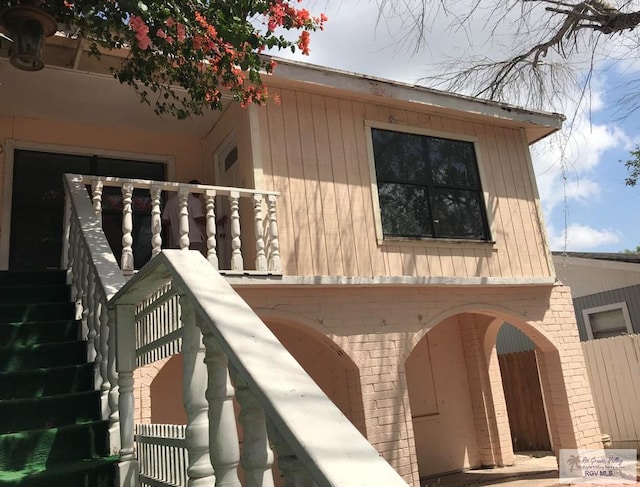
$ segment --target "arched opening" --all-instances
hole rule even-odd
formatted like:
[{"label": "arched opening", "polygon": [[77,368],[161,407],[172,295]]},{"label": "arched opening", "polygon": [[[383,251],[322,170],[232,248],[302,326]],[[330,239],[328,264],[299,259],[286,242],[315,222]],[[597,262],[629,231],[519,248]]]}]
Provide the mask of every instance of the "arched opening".
[{"label": "arched opening", "polygon": [[[357,366],[333,341],[320,333],[305,326],[279,322],[270,322],[266,324],[280,341],[324,392],[359,430],[364,435],[366,431],[362,400],[362,394]],[[150,386],[150,423],[186,424],[186,415],[183,404],[182,383],[182,355],[178,354],[170,358],[153,377]]]},{"label": "arched opening", "polygon": [[268,321],[267,325],[285,347],[323,391],[362,434],[366,436],[361,387],[358,368],[346,353],[330,339],[320,333],[305,326],[273,321]]},{"label": "arched opening", "polygon": [[432,328],[427,333],[416,345],[405,362],[405,371],[411,409],[418,469],[421,478],[430,477],[440,473],[454,471],[476,466],[479,452],[473,415],[473,407],[459,315],[447,318]]},{"label": "arched opening", "polygon": [[159,370],[151,382],[150,387],[150,422],[153,424],[186,424],[187,417],[183,402],[182,382],[183,378],[183,358],[182,354],[178,354],[171,357]]},{"label": "arched opening", "polygon": [[563,425],[572,424],[558,349],[536,324],[526,323],[498,311],[465,311],[443,319],[427,330],[408,355],[405,365],[409,401],[411,409],[419,474],[421,478],[434,478],[444,473],[471,468],[513,465],[514,460],[508,411],[496,347],[496,339],[499,329],[506,320],[514,324],[535,343],[538,378],[533,379],[517,374],[509,380],[526,385],[531,380],[540,385],[541,395],[545,401],[542,407],[545,415],[544,430],[548,421],[548,435],[554,448],[575,448],[575,437]]},{"label": "arched opening", "polygon": [[[491,358],[491,363],[500,370],[498,355],[498,350],[496,344],[499,332],[506,321],[520,332],[508,331],[502,333],[509,333],[522,343],[533,344],[535,352],[535,362],[530,356],[527,374],[519,373],[515,374],[511,371],[506,373],[515,375],[515,379],[507,379],[519,383],[525,397],[521,402],[527,399],[527,384],[532,388],[528,395],[533,395],[535,391],[535,386],[539,384],[541,397],[536,402],[531,398],[528,407],[536,407],[539,420],[538,427],[542,429],[542,437],[547,432],[549,439],[549,447],[557,454],[560,448],[577,448],[577,444],[572,417],[569,408],[568,393],[564,376],[568,371],[563,369],[559,351],[556,345],[541,331],[541,327],[536,323],[529,323],[507,316],[502,316],[490,324],[485,332],[485,349]],[[502,338],[499,351],[514,350],[521,347],[506,347]],[[518,406],[512,403],[508,406],[513,410]],[[544,412],[545,418],[544,423],[541,417]]]}]

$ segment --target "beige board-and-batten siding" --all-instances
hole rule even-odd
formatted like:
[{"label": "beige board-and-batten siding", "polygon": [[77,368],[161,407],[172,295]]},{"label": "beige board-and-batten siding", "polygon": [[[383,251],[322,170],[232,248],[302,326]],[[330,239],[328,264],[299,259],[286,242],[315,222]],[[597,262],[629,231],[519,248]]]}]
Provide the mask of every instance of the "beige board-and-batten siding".
[{"label": "beige board-and-batten siding", "polygon": [[597,413],[602,433],[610,435],[613,447],[620,448],[640,448],[640,335],[635,334],[588,341],[582,343],[585,360]]},{"label": "beige board-and-batten siding", "polygon": [[[270,103],[258,110],[258,121],[262,137],[260,150],[266,188],[282,192],[278,202],[279,231],[284,273],[290,275],[499,277],[548,277],[551,273],[542,233],[527,143],[522,130],[481,123],[475,120],[459,120],[424,111],[285,88],[273,88],[272,93],[280,97],[280,103]],[[395,130],[402,131],[403,127],[452,138],[459,136],[475,141],[489,223],[494,243],[433,240],[378,242],[372,194],[372,177],[369,158],[368,124],[388,124],[391,120]]]}]

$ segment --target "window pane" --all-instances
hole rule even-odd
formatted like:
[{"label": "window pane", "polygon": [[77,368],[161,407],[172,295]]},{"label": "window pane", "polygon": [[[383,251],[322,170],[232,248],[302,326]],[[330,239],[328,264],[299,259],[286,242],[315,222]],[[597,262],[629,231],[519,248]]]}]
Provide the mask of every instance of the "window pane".
[{"label": "window pane", "polygon": [[433,184],[475,189],[479,186],[479,182],[473,144],[469,142],[438,138],[429,138],[429,155],[431,163]]},{"label": "window pane", "polygon": [[383,232],[385,235],[398,236],[432,236],[431,225],[426,188],[419,186],[406,185],[390,183],[378,183],[378,190],[381,212]]},{"label": "window pane", "polygon": [[452,238],[486,239],[483,222],[482,204],[478,193],[474,191],[436,189],[434,197],[433,206],[435,229],[437,237]]},{"label": "window pane", "polygon": [[424,152],[424,136],[415,135],[376,129],[372,129],[374,156],[378,181],[388,182],[427,183],[428,177],[426,159]]},{"label": "window pane", "polygon": [[384,236],[419,236],[485,240],[489,237],[475,152],[472,142],[371,128]]}]

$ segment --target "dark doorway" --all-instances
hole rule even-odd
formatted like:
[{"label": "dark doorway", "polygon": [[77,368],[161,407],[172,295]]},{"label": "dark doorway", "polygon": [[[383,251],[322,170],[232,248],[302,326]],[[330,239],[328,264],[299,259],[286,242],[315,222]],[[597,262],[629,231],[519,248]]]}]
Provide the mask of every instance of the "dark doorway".
[{"label": "dark doorway", "polygon": [[[165,164],[94,156],[71,155],[21,150],[15,150],[14,158],[9,261],[9,270],[31,270],[58,269],[61,261],[64,206],[63,174],[68,173],[159,180],[165,180]],[[121,216],[118,190],[109,189],[104,192],[104,208],[103,221],[105,228],[113,230],[106,232],[113,251],[118,258],[121,250],[120,235]],[[148,192],[136,190],[133,197],[139,204],[134,204],[134,243],[136,234],[148,234],[149,217],[143,210],[149,200]],[[141,248],[136,264],[137,269],[150,257],[150,244],[139,239],[136,245],[149,246],[148,252]],[[138,213],[135,208],[142,208]]]}]

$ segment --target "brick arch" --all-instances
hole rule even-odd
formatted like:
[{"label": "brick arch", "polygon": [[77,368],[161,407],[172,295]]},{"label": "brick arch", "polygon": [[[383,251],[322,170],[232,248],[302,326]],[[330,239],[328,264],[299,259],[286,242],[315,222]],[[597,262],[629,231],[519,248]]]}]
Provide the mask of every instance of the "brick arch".
[{"label": "brick arch", "polygon": [[183,355],[181,353],[172,356],[168,360],[156,363],[161,367],[156,372],[152,379],[149,387],[151,416],[151,423],[168,424],[186,424],[187,420],[187,415],[184,409],[182,388],[183,376]]},{"label": "brick arch", "polygon": [[[440,325],[457,323],[460,328],[460,340],[462,341],[479,453],[479,464],[485,466],[502,466],[512,464],[514,460],[505,399],[495,345],[497,331],[504,321],[512,323],[524,332],[537,345],[540,367],[540,376],[547,408],[550,434],[554,449],[577,447],[577,432],[570,426],[574,424],[565,385],[566,365],[563,369],[562,355],[563,350],[557,330],[560,324],[555,314],[545,315],[545,321],[535,320],[528,321],[526,316],[506,307],[481,303],[470,303],[452,308],[428,318],[421,329],[409,339],[401,355],[401,360],[406,371],[412,355],[425,341]],[[419,455],[420,427],[414,422],[414,433],[416,450]],[[407,379],[408,390],[412,381]]]},{"label": "brick arch", "polygon": [[[414,346],[404,362],[404,369],[407,386],[407,396],[411,413],[415,449],[420,477],[430,477],[444,472],[497,464],[493,455],[485,459],[487,447],[480,438],[489,434],[489,429],[478,424],[478,414],[487,415],[476,403],[481,395],[475,391],[473,373],[477,372],[472,362],[475,358],[465,342],[463,326],[465,320],[469,320],[473,315],[467,312],[466,305],[456,308],[459,312],[442,313],[436,325],[431,319],[420,332]],[[496,446],[490,443],[489,448]]]},{"label": "brick arch", "polygon": [[507,316],[494,320],[489,324],[484,332],[483,340],[485,354],[488,366],[499,371],[498,359],[495,347],[497,335],[501,326],[507,322],[527,336],[534,344],[536,348],[536,358],[538,366],[538,374],[541,386],[552,448],[557,453],[560,448],[577,448],[578,444],[573,433],[573,422],[569,404],[565,376],[566,370],[563,366],[560,346],[556,345],[556,341],[549,337],[543,328],[544,324],[537,321],[529,322],[519,319],[514,316]]},{"label": "brick arch", "polygon": [[[307,320],[292,313],[256,309],[255,311],[276,336],[330,398],[362,433],[366,434],[359,368],[348,354],[323,331],[323,325]],[[139,422],[166,423],[184,424],[187,418],[182,405],[182,355],[178,354],[170,358],[159,361],[137,370],[138,398]],[[301,338],[307,343],[300,348],[314,351],[315,355],[306,355],[287,348],[295,345]],[[313,357],[327,359],[320,363],[313,363]],[[326,369],[328,376],[322,374]]]},{"label": "brick arch", "polygon": [[[178,410],[183,412],[182,399],[182,388],[177,395],[173,389],[169,394],[171,406],[167,407],[167,415],[163,410],[158,417],[157,407],[154,415],[152,399],[152,390],[159,387],[161,381],[155,382],[158,377],[161,379],[167,375],[173,376],[182,370],[182,358],[181,354],[176,354],[171,357],[165,358],[151,363],[136,369],[134,373],[135,423],[156,423],[160,422],[167,423],[183,424],[183,419],[186,419],[186,413],[174,415],[174,421],[171,420],[171,411],[175,409],[175,405],[179,406]],[[160,397],[166,397],[166,393],[160,391]],[[163,403],[161,401],[156,401],[156,406]],[[182,384],[182,377],[180,376],[179,384]]]},{"label": "brick arch", "polygon": [[[311,327],[300,322],[296,322],[291,314],[286,315],[270,313],[269,316],[260,316],[268,327],[323,391],[337,406],[362,434],[366,436],[366,429],[359,368],[347,353],[327,335],[319,331],[320,327],[316,326]],[[261,315],[260,310],[256,312]]]},{"label": "brick arch", "polygon": [[542,350],[556,350],[557,346],[555,341],[544,328],[542,323],[538,321],[527,322],[526,316],[512,309],[498,305],[483,303],[470,303],[453,307],[434,315],[425,320],[422,327],[416,332],[412,338],[408,340],[404,349],[401,353],[400,357],[401,363],[405,362],[415,347],[426,334],[434,327],[448,318],[466,313],[482,315],[496,319],[500,324],[505,321],[514,322],[519,324],[526,330],[525,334],[531,338]]}]

